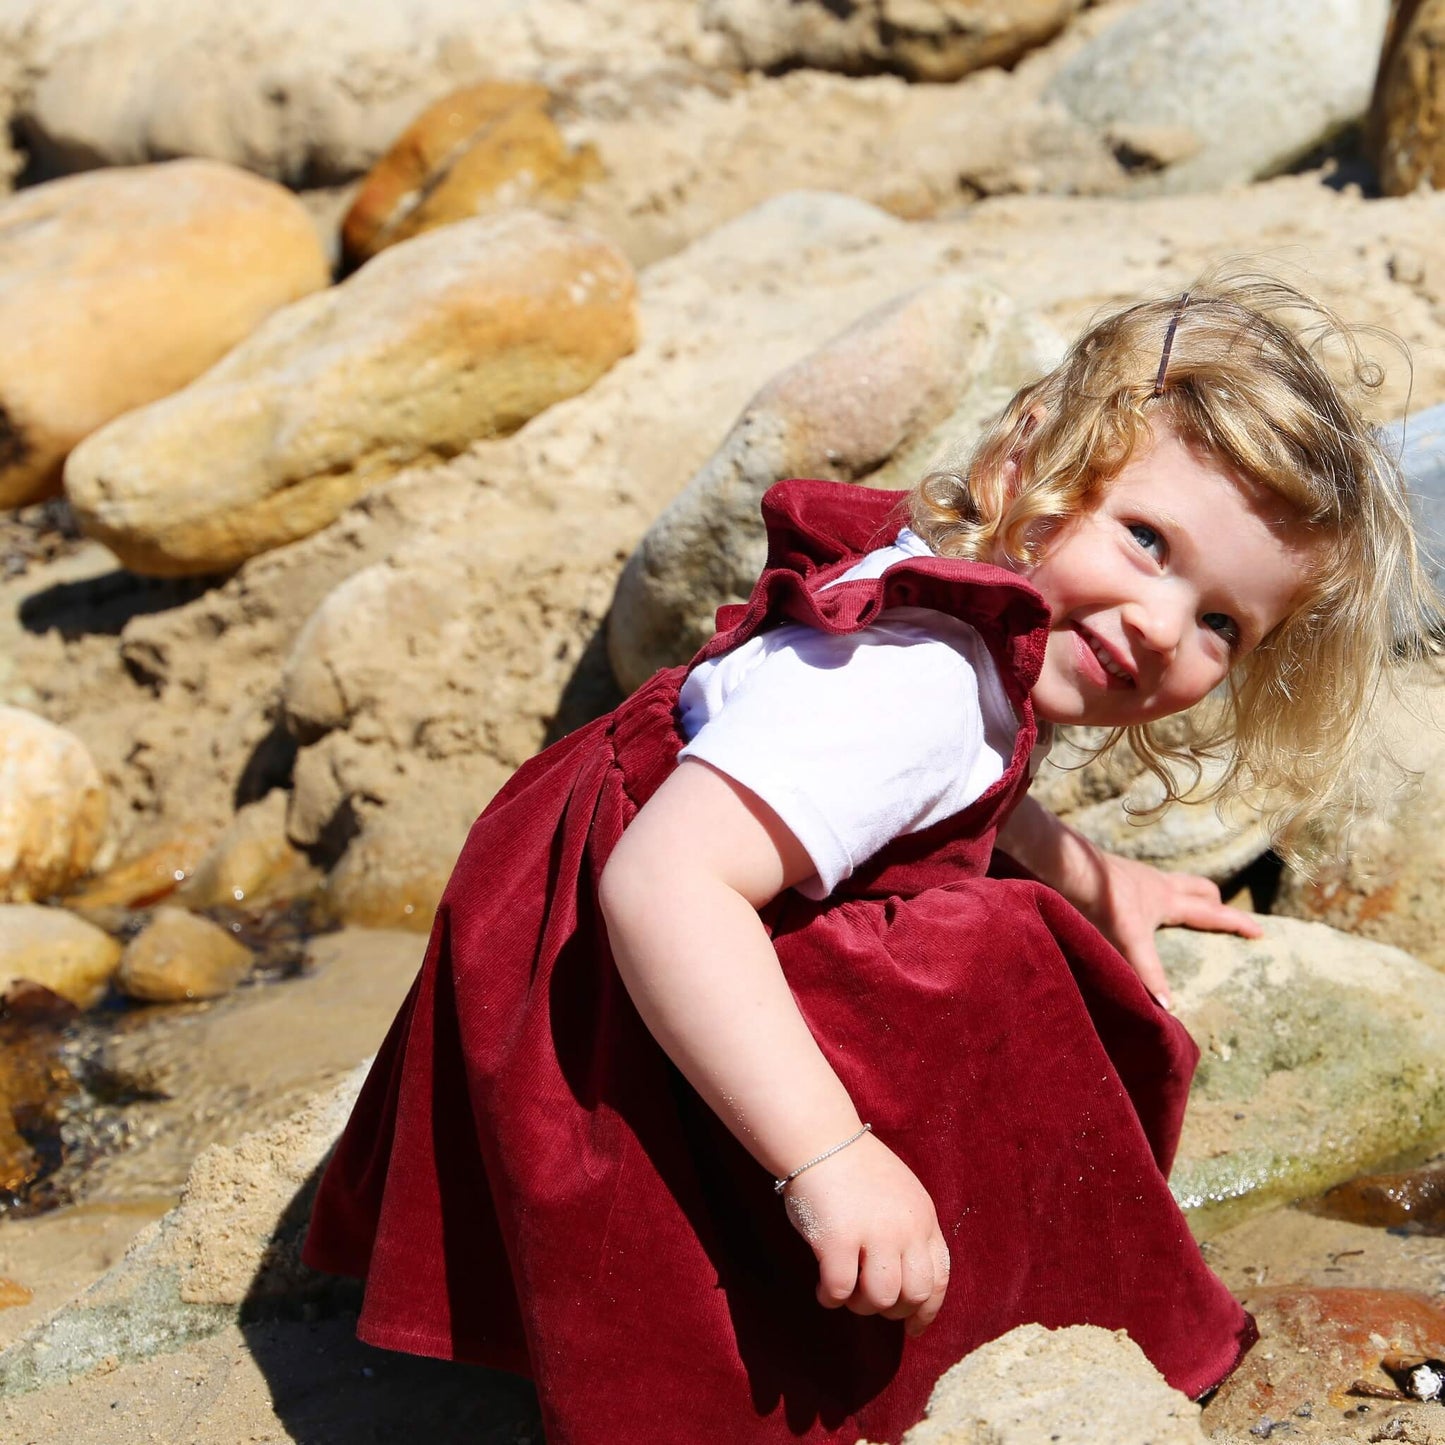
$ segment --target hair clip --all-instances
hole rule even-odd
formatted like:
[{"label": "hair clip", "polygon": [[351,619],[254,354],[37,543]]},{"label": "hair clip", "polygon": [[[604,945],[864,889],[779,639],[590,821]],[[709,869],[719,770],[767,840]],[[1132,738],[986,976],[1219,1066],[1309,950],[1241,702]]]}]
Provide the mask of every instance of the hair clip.
[{"label": "hair clip", "polygon": [[1191,294],[1186,290],[1181,296],[1174,310],[1165,335],[1160,362],[1153,389],[1152,396],[1157,398],[1163,395],[1165,379],[1177,327]]}]

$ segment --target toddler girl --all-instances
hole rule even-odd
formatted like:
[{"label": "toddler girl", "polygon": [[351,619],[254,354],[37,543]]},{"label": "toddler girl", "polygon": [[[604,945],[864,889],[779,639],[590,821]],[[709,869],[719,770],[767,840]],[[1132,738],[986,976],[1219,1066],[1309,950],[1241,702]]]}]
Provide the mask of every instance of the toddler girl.
[{"label": "toddler girl", "polygon": [[[769,562],[747,605],[722,609],[717,635],[689,668],[659,673],[611,715],[580,729],[522,768],[477,821],[440,907],[423,969],[378,1058],[319,1191],[307,1246],[311,1264],[367,1278],[360,1334],[374,1344],[519,1370],[537,1381],[549,1443],[897,1439],[921,1415],[937,1375],[970,1350],[1024,1321],[1126,1328],[1171,1383],[1195,1396],[1219,1382],[1253,1338],[1252,1322],[1206,1267],[1165,1184],[1197,1050],[1172,1016],[1152,932],[1165,922],[1257,934],[1208,884],[1105,855],[1024,796],[1041,732],[1075,722],[1115,729],[1157,769],[1229,747],[1229,782],[1261,796],[1286,843],[1308,816],[1351,796],[1369,703],[1389,659],[1434,619],[1393,461],[1284,316],[1293,311],[1349,348],[1348,335],[1303,295],[1277,283],[1228,281],[1129,308],[1091,328],[1054,371],[1018,395],[982,439],[965,476],[930,476],[911,498],[812,481],[783,483],[765,498]],[[1169,747],[1150,728],[1219,691],[1214,720]]]}]

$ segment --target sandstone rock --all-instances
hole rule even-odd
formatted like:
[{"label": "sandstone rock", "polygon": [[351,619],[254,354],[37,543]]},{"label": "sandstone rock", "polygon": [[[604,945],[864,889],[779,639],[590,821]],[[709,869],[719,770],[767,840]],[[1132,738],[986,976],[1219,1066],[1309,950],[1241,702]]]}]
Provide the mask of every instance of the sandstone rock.
[{"label": "sandstone rock", "polygon": [[375,816],[358,838],[351,842],[341,860],[328,877],[326,905],[330,915],[341,924],[365,928],[404,928],[424,934],[430,930],[435,911],[465,838],[466,828],[461,822],[462,814],[476,815],[477,807],[445,810],[448,816],[440,828],[435,820],[436,809],[421,801],[395,804]]},{"label": "sandstone rock", "polygon": [[121,958],[122,945],[99,929],[66,911],[30,904],[0,905],[0,990],[19,979],[39,983],[84,1010],[101,1000]]},{"label": "sandstone rock", "polygon": [[116,908],[145,907],[170,895],[195,871],[198,863],[208,852],[212,839],[209,828],[190,827],[152,848],[114,865],[98,875],[79,890],[65,896],[65,906],[72,911],[87,913]]},{"label": "sandstone rock", "polygon": [[180,160],[171,164],[84,175],[24,190],[0,204],[0,330],[8,338],[0,362],[0,506],[17,506],[57,489],[65,456],[76,443],[118,415],[174,392],[204,371],[278,308],[327,284],[327,266],[319,240],[302,207],[284,189],[224,165]]},{"label": "sandstone rock", "polygon": [[1106,1441],[1113,1445],[1200,1445],[1199,1407],[1166,1383],[1126,1333],[1083,1324],[1052,1331],[1036,1323],[1018,1327],[975,1351],[939,1377],[924,1420],[906,1433],[901,1445],[1086,1445]]},{"label": "sandstone rock", "polygon": [[102,845],[109,803],[103,781],[86,747],[70,733],[23,709],[0,706],[0,901],[27,902],[61,892],[88,871]]},{"label": "sandstone rock", "polygon": [[1031,795],[1106,850],[1172,871],[1197,873],[1221,883],[1269,850],[1269,834],[1243,804],[1221,807],[1206,796],[1219,774],[1219,766],[1206,764],[1196,790],[1201,800],[1172,803],[1160,816],[1149,814],[1163,796],[1163,787],[1123,742],[1102,758],[1094,755],[1107,734],[1097,729],[1063,729],[1031,788]]},{"label": "sandstone rock", "polygon": [[252,962],[251,951],[216,924],[176,907],[158,908],[149,925],[127,945],[114,981],[129,997],[152,1002],[169,1002],[220,997],[229,992],[248,975]]},{"label": "sandstone rock", "polygon": [[571,200],[584,183],[602,170],[591,145],[572,151],[551,116],[551,97],[543,86],[490,82],[452,93],[425,110],[406,130],[367,176],[342,225],[343,255],[355,266],[389,245],[435,227],[489,212],[522,206],[545,211]]},{"label": "sandstone rock", "polygon": [[1285,870],[1273,908],[1279,914],[1321,922],[1342,930],[1402,948],[1438,970],[1445,971],[1445,916],[1440,887],[1445,858],[1440,822],[1445,802],[1445,692],[1437,679],[1429,679],[1393,701],[1383,744],[1386,753],[1411,770],[1411,775],[1344,835],[1325,837],[1325,860],[1315,865],[1310,876],[1292,868]]},{"label": "sandstone rock", "polygon": [[1445,183],[1445,144],[1442,140],[1442,120],[1445,116],[1445,67],[1442,63],[1442,49],[1445,45],[1445,6],[1438,0],[1408,0],[1396,5],[1390,41],[1383,57],[1371,116],[1370,135],[1381,190],[1387,195],[1403,195],[1423,185],[1439,188]]},{"label": "sandstone rock", "polygon": [[855,74],[890,69],[916,80],[948,81],[985,66],[1006,65],[1059,31],[1082,5],[1084,0],[871,0],[845,5],[814,0],[705,0],[702,9],[704,23],[726,35],[742,64],[761,69],[800,65]]},{"label": "sandstone rock", "polygon": [[1199,1230],[1212,1229],[1254,1209],[1316,1193],[1445,1134],[1445,978],[1399,950],[1289,919],[1268,918],[1260,941],[1174,929],[1159,933],[1160,952],[1174,992],[1176,1011],[1202,1049],[1170,1186]]},{"label": "sandstone rock", "polygon": [[[1202,190],[1246,181],[1284,169],[1365,113],[1386,20],[1387,0],[1282,0],[1263,8],[1246,0],[1217,0],[1205,8],[1187,0],[1144,0],[1069,62],[1052,83],[1048,93],[1127,151],[1139,127],[1176,129],[1171,149],[1183,158],[1156,171],[1147,163],[1139,184],[1150,190]],[[1178,128],[1190,130],[1199,140],[1193,155],[1179,143]]]},{"label": "sandstone rock", "polygon": [[380,0],[360,7],[348,0],[313,0],[305,6],[266,0],[238,7],[173,0],[131,0],[119,8],[108,0],[9,0],[0,15],[0,51],[20,58],[24,80],[14,101],[17,129],[34,166],[46,173],[199,154],[241,165],[297,188],[341,183],[365,172],[421,107],[462,85],[500,76],[564,83],[589,72],[612,76],[703,61],[714,47],[700,31],[691,0],[527,0]]},{"label": "sandstone rock", "polygon": [[[581,530],[553,532],[556,556],[528,558],[538,521],[500,527],[495,516],[487,547],[478,546],[474,527],[459,527],[453,537],[432,536],[399,550],[391,562],[360,571],[331,594],[306,623],[284,667],[282,702],[286,724],[303,745],[296,761],[287,827],[292,840],[336,862],[327,880],[325,907],[336,919],[364,926],[426,927],[474,816],[517,763],[534,751],[544,725],[537,715],[538,665],[556,668],[558,690],[581,649],[562,634],[541,647],[523,619],[508,617],[518,603],[546,597],[549,610],[563,594],[559,580],[583,603],[583,617],[599,619],[606,606],[606,578],[597,578],[579,593],[577,571],[566,562],[587,545]],[[497,659],[516,645],[521,670]]]},{"label": "sandstone rock", "polygon": [[1289,1285],[1245,1291],[1241,1301],[1254,1314],[1262,1336],[1204,1411],[1203,1422],[1211,1437],[1250,1441],[1278,1434],[1286,1438],[1311,1418],[1323,1426],[1338,1411],[1368,1407],[1367,1429],[1356,1438],[1373,1441],[1436,1441],[1438,1405],[1391,1406],[1384,1401],[1342,1395],[1358,1379],[1388,1391],[1397,1385],[1381,1364],[1387,1356],[1445,1357],[1445,1311],[1425,1293],[1363,1288],[1322,1288]]},{"label": "sandstone rock", "polygon": [[[131,569],[157,576],[212,572],[320,529],[369,489],[409,464],[453,456],[476,439],[508,433],[551,404],[586,388],[635,345],[634,285],[628,264],[605,242],[528,212],[458,223],[389,249],[341,286],[283,311],[191,388],[113,423],[75,452],[66,470],[67,491],[85,530],[107,544]],[[194,458],[204,452],[212,464],[198,470]]]},{"label": "sandstone rock", "polygon": [[233,1147],[211,1146],[196,1159],[179,1206],[138,1234],[122,1261],[70,1303],[37,1325],[0,1356],[0,1395],[15,1394],[68,1380],[109,1360],[116,1363],[174,1351],[238,1318],[239,1311],[327,1297],[338,1287],[334,1281],[312,1273],[300,1263],[300,1249],[320,1164],[343,1126],[366,1071],[362,1067],[282,1124],[246,1136]]},{"label": "sandstone rock", "polygon": [[762,493],[775,481],[792,476],[819,476],[883,487],[909,485],[937,462],[952,462],[983,421],[1021,384],[1049,366],[1063,346],[1054,335],[1018,316],[1002,291],[959,278],[935,281],[874,310],[818,351],[771,381],[750,402],[716,453],[651,527],[620,578],[609,622],[608,645],[615,676],[626,691],[636,686],[659,667],[685,661],[711,633],[716,606],[745,597],[766,556],[759,506]]},{"label": "sandstone rock", "polygon": [[[335,589],[305,623],[282,670],[282,693],[287,724],[300,741],[309,742],[349,722],[387,689],[401,655],[413,637],[442,634],[458,616],[457,572],[445,555],[426,571],[379,564],[356,573]],[[304,827],[293,833],[301,841],[312,845],[320,840],[321,828]]]},{"label": "sandstone rock", "polygon": [[305,896],[315,888],[318,876],[303,854],[289,841],[286,831],[287,793],[275,788],[264,798],[239,810],[227,828],[176,892],[175,902],[183,908],[199,910],[219,906],[235,907],[242,904],[252,907]]}]

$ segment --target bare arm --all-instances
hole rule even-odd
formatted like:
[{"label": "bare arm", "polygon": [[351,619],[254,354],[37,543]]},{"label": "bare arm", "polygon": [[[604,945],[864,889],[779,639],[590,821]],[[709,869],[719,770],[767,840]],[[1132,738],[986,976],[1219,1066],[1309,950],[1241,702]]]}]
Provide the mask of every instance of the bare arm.
[{"label": "bare arm", "polygon": [[[756,909],[814,870],[796,838],[758,799],[700,762],[684,760],[628,827],[602,873],[601,904],[618,969],[645,1023],[677,1067],[765,1170],[778,1178],[858,1130],[862,1122],[847,1092],[818,1047],[794,1002]],[[877,1137],[870,1135],[795,1179],[787,1192],[788,1213],[818,1255],[820,1303],[909,1319],[913,1331],[926,1327],[942,1304],[948,1259],[930,1199],[911,1172]]]},{"label": "bare arm", "polygon": [[1251,915],[1223,904],[1216,884],[1199,876],[1164,872],[1149,865],[1105,852],[1031,798],[1022,800],[997,836],[1000,847],[1075,905],[1120,950],[1153,995],[1167,1008],[1172,999],[1153,936],[1158,927],[1173,924],[1258,938],[1263,930]]}]

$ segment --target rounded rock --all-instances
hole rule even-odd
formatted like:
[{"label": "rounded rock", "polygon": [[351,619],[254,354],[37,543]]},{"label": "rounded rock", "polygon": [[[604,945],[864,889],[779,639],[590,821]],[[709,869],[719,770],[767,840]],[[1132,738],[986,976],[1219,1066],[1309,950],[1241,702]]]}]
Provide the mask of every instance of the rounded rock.
[{"label": "rounded rock", "polygon": [[121,414],[175,392],[211,366],[277,308],[328,284],[328,267],[317,233],[301,204],[280,186],[215,162],[185,160],[151,166],[89,173],[28,188],[0,203],[0,329],[7,341],[0,359],[0,506],[18,506],[57,491],[66,456],[78,442]]},{"label": "rounded rock", "polygon": [[725,36],[743,65],[766,70],[795,65],[854,74],[893,70],[915,80],[950,81],[986,66],[1010,64],[1059,32],[1082,6],[1084,0],[901,0],[867,0],[840,6],[835,0],[704,0],[702,22]]},{"label": "rounded rock", "polygon": [[19,980],[37,983],[84,1010],[94,1006],[105,994],[122,956],[122,946],[102,930],[66,911],[33,904],[0,905],[0,992]]},{"label": "rounded rock", "polygon": [[179,908],[158,908],[150,924],[127,946],[114,981],[127,996],[147,1002],[169,1002],[216,998],[229,992],[249,974],[253,959],[250,951],[222,927]]},{"label": "rounded rock", "polygon": [[386,247],[430,229],[486,213],[521,206],[551,211],[569,202],[585,182],[601,174],[601,166],[592,147],[569,148],[552,117],[550,93],[541,85],[488,82],[456,91],[424,110],[369,173],[342,224],[342,253],[350,265],[358,265]]},{"label": "rounded rock", "polygon": [[85,745],[71,733],[23,709],[0,706],[0,901],[23,903],[62,892],[88,871],[103,841],[108,811],[107,794],[99,772]]},{"label": "rounded rock", "polygon": [[1005,293],[987,283],[956,276],[934,280],[876,307],[807,357],[775,376],[751,399],[717,450],[650,527],[618,580],[608,624],[608,656],[622,689],[632,690],[659,668],[683,662],[711,635],[716,607],[745,598],[766,559],[767,545],[758,505],[767,487],[786,477],[828,477],[875,487],[904,486],[938,465],[947,465],[1018,386],[1049,368],[1064,348],[1055,333],[1017,312]]},{"label": "rounded rock", "polygon": [[175,903],[193,911],[218,906],[255,906],[296,898],[312,891],[318,877],[302,853],[288,840],[286,826],[288,794],[279,788],[240,810],[175,894]]},{"label": "rounded rock", "polygon": [[1276,0],[1265,7],[1248,0],[1144,0],[1089,42],[1053,79],[1046,94],[1106,138],[1141,188],[1156,191],[1209,190],[1283,171],[1365,114],[1389,7],[1386,0]]},{"label": "rounded rock", "polygon": [[448,459],[476,440],[508,434],[548,406],[586,389],[636,344],[635,284],[630,265],[610,243],[529,211],[459,222],[388,248],[340,286],[283,309],[203,377],[172,397],[118,419],[75,450],[66,468],[66,488],[84,531],[109,546],[127,568],[149,575],[176,576],[218,572],[326,527],[353,501],[406,466]]}]

